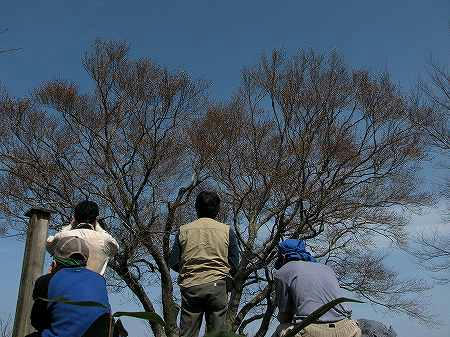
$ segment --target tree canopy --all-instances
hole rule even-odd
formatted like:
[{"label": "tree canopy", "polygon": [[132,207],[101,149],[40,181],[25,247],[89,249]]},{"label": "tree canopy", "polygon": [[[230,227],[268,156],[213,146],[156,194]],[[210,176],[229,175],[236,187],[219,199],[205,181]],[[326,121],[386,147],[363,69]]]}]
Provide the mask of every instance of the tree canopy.
[{"label": "tree canopy", "polygon": [[[243,257],[232,288],[227,318],[229,326],[235,331],[244,332],[256,320],[256,337],[265,336],[275,312],[272,272],[278,242],[283,238],[305,238],[319,261],[333,266],[343,287],[372,302],[425,321],[429,316],[418,295],[429,287],[421,281],[404,279],[382,263],[384,256],[376,248],[382,239],[402,247],[406,241],[407,212],[430,204],[431,199],[418,174],[422,160],[426,157],[426,138],[409,117],[417,113],[419,107],[408,100],[386,73],[376,74],[347,66],[338,54],[323,55],[310,51],[300,51],[290,58],[277,50],[242,71],[242,80],[234,95],[224,102],[208,100],[208,84],[182,71],[170,71],[145,58],[135,60],[129,57],[126,43],[97,41],[83,58],[83,67],[92,81],[93,87],[81,89],[73,82],[61,80],[44,83],[28,97],[12,98],[4,91],[0,98],[0,173],[0,214],[10,227],[19,230],[25,228],[24,210],[31,206],[44,206],[56,211],[55,228],[68,221],[73,207],[79,200],[89,198],[99,203],[104,223],[119,241],[121,251],[111,263],[110,280],[117,289],[128,286],[147,312],[155,312],[155,301],[161,300],[166,328],[152,322],[151,327],[155,336],[175,336],[178,306],[168,262],[171,240],[180,225],[194,219],[193,202],[196,192],[211,188],[219,192],[223,203],[220,218],[236,230]],[[148,289],[156,284],[160,285],[159,295]]]},{"label": "tree canopy", "polygon": [[[439,155],[443,155],[444,160],[437,164],[438,168],[445,172],[437,182],[440,185],[438,199],[443,202],[442,217],[443,222],[448,226],[450,218],[450,182],[448,154],[450,153],[450,75],[449,69],[430,60],[428,68],[428,80],[419,81],[418,90],[414,97],[414,101],[418,108],[416,113],[410,116],[413,124],[419,131],[423,132],[432,151]],[[443,227],[443,231],[431,231],[427,228],[420,231],[409,250],[425,268],[433,273],[433,277],[441,283],[450,284],[450,235],[448,229]]]}]

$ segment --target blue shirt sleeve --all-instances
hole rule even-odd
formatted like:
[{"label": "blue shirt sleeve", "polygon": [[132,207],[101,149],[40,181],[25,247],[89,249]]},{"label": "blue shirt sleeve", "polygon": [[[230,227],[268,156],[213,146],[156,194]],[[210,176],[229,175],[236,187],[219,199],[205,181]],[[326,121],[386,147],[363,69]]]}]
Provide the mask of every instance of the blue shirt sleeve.
[{"label": "blue shirt sleeve", "polygon": [[230,228],[229,237],[228,258],[229,263],[231,268],[230,273],[232,275],[234,275],[237,271],[239,263],[239,250],[237,238],[235,233],[231,227]]},{"label": "blue shirt sleeve", "polygon": [[181,271],[180,270],[181,250],[179,240],[179,233],[177,233],[173,245],[170,255],[169,260],[169,267],[175,271],[179,273]]}]

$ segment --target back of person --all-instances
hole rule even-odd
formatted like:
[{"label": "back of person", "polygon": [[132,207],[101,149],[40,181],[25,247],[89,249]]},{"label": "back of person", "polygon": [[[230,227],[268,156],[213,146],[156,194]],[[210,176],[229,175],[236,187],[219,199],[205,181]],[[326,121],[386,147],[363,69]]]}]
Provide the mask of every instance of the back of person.
[{"label": "back of person", "polygon": [[96,226],[94,230],[82,228],[80,229],[73,229],[63,230],[54,237],[57,240],[62,237],[69,236],[75,236],[85,240],[89,247],[91,253],[87,264],[87,268],[100,274],[103,275],[110,257],[114,256],[117,251],[117,243],[114,238],[105,231],[100,226]]},{"label": "back of person", "polygon": [[[54,248],[53,261],[48,274],[39,277],[34,284],[33,295],[34,301],[30,316],[32,325],[37,331],[27,336],[29,337],[104,337],[108,336],[110,317],[110,308],[105,279],[97,273],[85,268],[89,257],[89,248],[85,241],[78,237],[65,237],[60,239]],[[83,301],[96,302],[100,306],[82,306],[73,304],[47,301],[46,299],[54,300],[59,299],[78,302]]]},{"label": "back of person", "polygon": [[[290,300],[295,309],[294,319],[300,319],[307,316],[321,306],[339,297],[343,297],[343,293],[337,281],[334,271],[328,266],[318,263],[299,261],[290,261],[282,266],[275,274],[275,280],[284,284],[279,285],[291,294]],[[320,319],[322,321],[337,321],[345,318],[350,315],[351,311],[350,307],[345,303],[338,305],[323,315]]]},{"label": "back of person", "polygon": [[181,253],[181,268],[179,276],[179,283],[181,287],[188,287],[213,282],[218,280],[225,279],[229,275],[230,267],[228,260],[229,236],[230,230],[229,226],[210,218],[200,218],[190,223],[180,227],[179,238]]},{"label": "back of person", "polygon": [[239,262],[239,251],[236,234],[229,226],[215,220],[220,210],[220,199],[216,192],[202,191],[197,196],[195,206],[197,213],[198,219],[181,227],[175,239],[169,260],[170,267],[179,274],[178,282],[180,286],[181,302],[180,337],[193,337],[198,336],[204,315],[206,322],[206,332],[218,331],[224,329],[227,309],[227,280],[236,273]]},{"label": "back of person", "polygon": [[117,241],[98,224],[97,219],[99,212],[98,206],[95,202],[86,200],[81,202],[75,207],[73,219],[71,224],[63,227],[61,231],[55,235],[47,238],[47,250],[52,256],[54,248],[62,238],[75,236],[83,239],[89,247],[90,255],[87,266],[87,268],[100,274],[103,275],[106,269],[108,261],[117,253],[119,247]]},{"label": "back of person", "polygon": [[48,298],[51,299],[61,297],[71,301],[93,301],[104,305],[106,307],[84,307],[75,305],[60,303],[49,303],[49,309],[52,319],[51,328],[43,331],[41,336],[54,336],[65,337],[84,336],[93,323],[99,319],[105,321],[109,318],[110,309],[106,287],[106,283],[105,279],[96,273],[84,268],[63,268],[57,272],[49,279],[48,288]]},{"label": "back of person", "polygon": [[[329,266],[320,264],[306,249],[304,240],[288,239],[278,243],[278,257],[274,268],[278,270],[274,273],[276,292],[276,300],[278,308],[278,319],[280,323],[273,336],[283,337],[306,317],[323,305],[344,296],[334,272]],[[356,321],[350,319],[351,311],[349,304],[339,304],[324,314],[314,322],[296,334],[297,337],[361,337],[361,331]]]}]

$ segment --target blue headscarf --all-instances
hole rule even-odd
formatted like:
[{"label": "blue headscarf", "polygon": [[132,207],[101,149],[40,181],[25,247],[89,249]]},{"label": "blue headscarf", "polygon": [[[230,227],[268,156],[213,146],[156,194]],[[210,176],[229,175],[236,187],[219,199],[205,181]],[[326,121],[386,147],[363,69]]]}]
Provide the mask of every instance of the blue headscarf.
[{"label": "blue headscarf", "polygon": [[281,258],[275,263],[275,268],[279,268],[285,263],[291,261],[299,261],[316,262],[316,259],[312,256],[310,252],[306,251],[305,244],[305,240],[288,239],[283,241],[278,244],[278,253]]}]

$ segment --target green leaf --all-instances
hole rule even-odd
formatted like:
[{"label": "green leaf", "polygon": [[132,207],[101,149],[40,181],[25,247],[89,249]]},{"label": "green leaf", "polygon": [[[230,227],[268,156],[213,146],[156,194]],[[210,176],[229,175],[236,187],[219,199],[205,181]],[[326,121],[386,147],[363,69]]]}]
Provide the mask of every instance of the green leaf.
[{"label": "green leaf", "polygon": [[285,337],[293,337],[303,329],[316,321],[323,315],[335,306],[341,303],[348,302],[361,303],[365,303],[358,300],[342,297],[334,300],[328,303],[323,305],[305,318],[299,323],[294,325],[293,329],[288,331]]},{"label": "green leaf", "polygon": [[117,312],[112,315],[114,317],[121,317],[125,316],[128,317],[132,317],[147,320],[151,322],[161,324],[162,326],[166,326],[164,321],[158,314],[150,312]]},{"label": "green leaf", "polygon": [[61,303],[65,304],[76,305],[86,307],[100,307],[108,309],[108,307],[100,303],[92,301],[72,301],[68,300],[63,297],[57,297],[52,299],[48,299],[40,297],[37,298],[39,299],[47,302],[54,303]]},{"label": "green leaf", "polygon": [[[137,318],[147,320],[151,322],[160,324],[165,327],[165,322],[158,314],[149,312],[117,312],[112,315],[112,317],[120,317],[124,316]],[[81,306],[86,307],[100,307],[107,308],[106,306],[100,303],[92,301],[72,301],[68,300],[63,297],[57,297],[52,299],[48,299],[39,297],[39,299],[47,302],[68,304]]]}]

